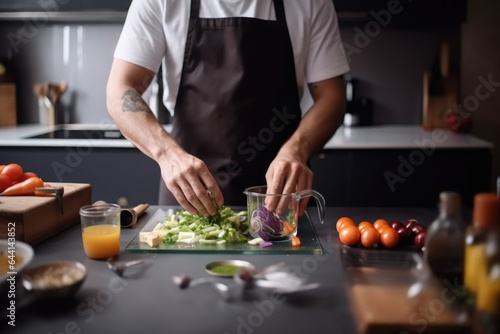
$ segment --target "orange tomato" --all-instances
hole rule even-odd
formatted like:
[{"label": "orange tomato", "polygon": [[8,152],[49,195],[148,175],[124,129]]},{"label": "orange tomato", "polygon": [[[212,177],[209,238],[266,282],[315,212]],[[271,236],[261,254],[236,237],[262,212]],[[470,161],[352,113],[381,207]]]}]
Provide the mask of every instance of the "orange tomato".
[{"label": "orange tomato", "polygon": [[389,225],[385,225],[383,224],[378,227],[380,228],[377,228],[378,232],[382,233],[383,230],[388,229],[394,229]]},{"label": "orange tomato", "polygon": [[347,217],[342,217],[340,218],[339,218],[336,224],[336,228],[337,232],[340,232],[343,228],[344,227],[348,225],[353,226],[355,226],[356,225],[354,221],[351,218]]},{"label": "orange tomato", "polygon": [[380,234],[380,242],[384,247],[388,248],[392,248],[396,246],[398,244],[399,240],[399,236],[396,230],[392,228],[385,228]]},{"label": "orange tomato", "polygon": [[367,228],[373,228],[373,226],[370,222],[366,221],[362,221],[358,226],[358,230],[359,228],[360,232],[362,232]]},{"label": "orange tomato", "polygon": [[390,226],[389,222],[387,220],[383,219],[377,219],[373,224],[374,228],[375,227],[378,231],[379,229],[382,225],[385,225]]},{"label": "orange tomato", "polygon": [[362,233],[361,236],[361,243],[364,247],[369,248],[373,247],[373,246],[379,242],[380,238],[380,234],[375,228],[371,227],[366,227]]},{"label": "orange tomato", "polygon": [[355,245],[359,242],[361,234],[361,233],[357,227],[353,225],[347,225],[342,228],[339,234],[340,241],[345,245],[351,246]]}]

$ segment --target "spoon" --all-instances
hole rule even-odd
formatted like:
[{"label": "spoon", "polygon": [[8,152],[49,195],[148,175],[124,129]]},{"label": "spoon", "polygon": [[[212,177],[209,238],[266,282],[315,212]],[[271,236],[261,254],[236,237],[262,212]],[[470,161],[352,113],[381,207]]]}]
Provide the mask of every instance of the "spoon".
[{"label": "spoon", "polygon": [[179,276],[173,276],[173,282],[182,290],[199,285],[207,284],[212,286],[223,298],[225,301],[229,301],[230,299],[229,287],[226,285],[218,282],[211,277],[205,277],[194,279],[192,279],[186,275],[181,275]]},{"label": "spoon", "polygon": [[109,268],[119,276],[124,278],[124,273],[126,269],[143,263],[145,261],[141,260],[121,261],[113,261],[112,259],[108,259],[107,263]]}]

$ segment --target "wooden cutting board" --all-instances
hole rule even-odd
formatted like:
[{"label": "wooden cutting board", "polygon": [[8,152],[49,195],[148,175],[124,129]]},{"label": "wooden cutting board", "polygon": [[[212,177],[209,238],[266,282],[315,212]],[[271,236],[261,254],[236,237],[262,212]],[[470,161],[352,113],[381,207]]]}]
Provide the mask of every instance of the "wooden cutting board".
[{"label": "wooden cutting board", "polygon": [[453,292],[448,286],[438,286],[428,287],[414,298],[408,298],[408,290],[415,281],[409,270],[362,267],[352,267],[346,269],[349,282],[348,292],[360,334],[381,334],[424,333],[428,334],[449,333],[459,334],[464,333],[472,333],[471,321],[453,304],[454,297]]},{"label": "wooden cutting board", "polygon": [[45,196],[0,196],[0,238],[4,239],[10,237],[15,236],[16,240],[21,240],[33,246],[79,222],[79,209],[85,205],[91,204],[91,188],[90,184],[80,183],[67,183],[47,182],[54,186],[60,186],[64,187],[63,205],[64,211],[62,215],[57,197],[51,195]]}]

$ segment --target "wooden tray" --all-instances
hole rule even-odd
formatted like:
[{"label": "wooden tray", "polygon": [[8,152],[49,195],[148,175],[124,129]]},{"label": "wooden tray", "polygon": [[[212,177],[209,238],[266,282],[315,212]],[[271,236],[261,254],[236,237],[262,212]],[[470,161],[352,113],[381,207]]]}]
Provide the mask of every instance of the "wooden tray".
[{"label": "wooden tray", "polygon": [[79,222],[79,209],[85,205],[91,204],[91,188],[90,184],[78,183],[65,183],[47,182],[54,186],[60,186],[64,187],[63,205],[64,209],[64,214],[61,213],[59,204],[55,196],[0,196],[0,238],[5,239],[12,236],[7,232],[14,232],[16,240],[20,240],[32,245],[37,244]]}]

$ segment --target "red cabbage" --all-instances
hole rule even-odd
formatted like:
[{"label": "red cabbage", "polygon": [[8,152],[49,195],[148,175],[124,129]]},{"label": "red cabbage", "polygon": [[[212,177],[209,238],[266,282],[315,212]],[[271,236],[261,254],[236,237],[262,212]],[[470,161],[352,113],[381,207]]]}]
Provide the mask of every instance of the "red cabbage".
[{"label": "red cabbage", "polygon": [[289,237],[283,232],[284,226],[284,222],[278,215],[274,213],[269,211],[264,205],[260,205],[251,215],[250,232],[254,237],[261,237],[265,241],[270,241],[284,239]]}]

